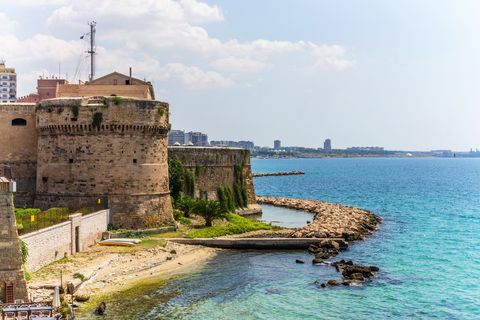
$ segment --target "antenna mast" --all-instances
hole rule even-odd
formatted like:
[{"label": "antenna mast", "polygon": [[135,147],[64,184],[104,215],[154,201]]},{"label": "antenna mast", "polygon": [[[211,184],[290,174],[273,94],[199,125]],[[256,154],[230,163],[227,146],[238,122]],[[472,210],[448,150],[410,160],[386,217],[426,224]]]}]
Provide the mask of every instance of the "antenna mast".
[{"label": "antenna mast", "polygon": [[93,21],[89,23],[90,29],[90,50],[87,52],[90,54],[91,66],[91,70],[89,78],[89,82],[93,80],[95,76],[95,43],[96,23],[97,22]]}]

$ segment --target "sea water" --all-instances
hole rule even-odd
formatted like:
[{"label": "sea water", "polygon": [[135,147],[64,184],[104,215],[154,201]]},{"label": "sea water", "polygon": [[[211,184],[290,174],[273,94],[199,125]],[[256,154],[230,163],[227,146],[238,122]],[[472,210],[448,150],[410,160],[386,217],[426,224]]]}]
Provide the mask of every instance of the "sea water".
[{"label": "sea water", "polygon": [[[306,175],[261,177],[255,179],[256,194],[330,201],[371,210],[383,218],[380,230],[364,241],[353,243],[349,249],[331,260],[350,259],[358,263],[378,266],[380,271],[373,281],[357,287],[320,288],[315,282],[342,278],[333,267],[311,265],[312,256],[302,251],[231,251],[222,253],[199,272],[172,281],[147,295],[149,300],[168,295],[173,296],[145,310],[137,311],[136,317],[143,319],[480,319],[480,159],[406,158],[353,158],[347,159],[255,159],[251,163],[255,172],[302,170]],[[297,223],[304,223],[306,217],[300,214]],[[294,259],[304,259],[306,264],[296,264]]]}]

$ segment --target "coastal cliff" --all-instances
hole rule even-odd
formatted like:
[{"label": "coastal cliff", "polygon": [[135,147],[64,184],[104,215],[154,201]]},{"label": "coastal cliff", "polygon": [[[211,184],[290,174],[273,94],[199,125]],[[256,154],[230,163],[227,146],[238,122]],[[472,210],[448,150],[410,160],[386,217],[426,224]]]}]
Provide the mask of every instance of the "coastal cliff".
[{"label": "coastal cliff", "polygon": [[310,212],[314,214],[314,218],[312,222],[304,227],[293,232],[289,237],[300,238],[343,238],[348,241],[359,240],[364,238],[374,232],[378,227],[381,221],[380,217],[369,211],[344,205],[312,200],[295,199],[278,197],[271,197],[257,196],[257,202],[261,204],[265,204],[283,207]]}]

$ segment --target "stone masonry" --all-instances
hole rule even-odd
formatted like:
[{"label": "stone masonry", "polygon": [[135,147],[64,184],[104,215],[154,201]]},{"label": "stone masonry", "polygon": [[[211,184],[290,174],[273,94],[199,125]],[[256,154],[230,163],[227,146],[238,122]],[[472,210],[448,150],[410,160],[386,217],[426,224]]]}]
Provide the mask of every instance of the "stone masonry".
[{"label": "stone masonry", "polygon": [[18,300],[28,301],[28,294],[23,272],[22,267],[22,262],[19,242],[14,212],[13,199],[13,195],[10,189],[10,182],[5,178],[0,178],[0,268],[0,300],[4,303],[13,303]]}]

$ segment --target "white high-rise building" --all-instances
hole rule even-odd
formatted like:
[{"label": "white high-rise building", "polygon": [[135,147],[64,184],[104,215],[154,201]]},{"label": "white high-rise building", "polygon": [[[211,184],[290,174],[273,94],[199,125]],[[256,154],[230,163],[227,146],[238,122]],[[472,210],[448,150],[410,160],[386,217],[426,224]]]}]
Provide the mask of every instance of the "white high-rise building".
[{"label": "white high-rise building", "polygon": [[16,97],[17,85],[15,69],[13,68],[7,68],[5,65],[5,61],[0,61],[0,103],[10,103],[16,101]]}]

